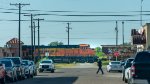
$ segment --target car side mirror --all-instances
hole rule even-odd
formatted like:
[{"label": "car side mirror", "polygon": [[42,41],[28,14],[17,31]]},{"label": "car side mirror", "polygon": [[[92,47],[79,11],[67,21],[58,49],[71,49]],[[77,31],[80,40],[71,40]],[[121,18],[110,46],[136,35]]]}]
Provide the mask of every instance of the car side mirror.
[{"label": "car side mirror", "polygon": [[131,64],[133,64],[133,61],[131,61]]},{"label": "car side mirror", "polygon": [[13,65],[12,67],[14,68],[16,66]]},{"label": "car side mirror", "polygon": [[125,65],[124,61],[122,64],[121,62],[121,66],[124,66]]},{"label": "car side mirror", "polygon": [[25,63],[20,64],[23,65],[25,65]]},{"label": "car side mirror", "polygon": [[2,62],[1,64],[0,62],[0,66],[3,66]]}]

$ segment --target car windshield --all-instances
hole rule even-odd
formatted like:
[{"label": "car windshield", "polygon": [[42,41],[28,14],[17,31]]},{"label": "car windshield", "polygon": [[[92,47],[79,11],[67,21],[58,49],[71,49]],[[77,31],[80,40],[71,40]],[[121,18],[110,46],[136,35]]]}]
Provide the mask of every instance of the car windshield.
[{"label": "car windshield", "polygon": [[50,61],[43,61],[40,63],[53,63]]},{"label": "car windshield", "polygon": [[28,61],[21,61],[25,64],[23,65],[28,65],[29,64]]},{"label": "car windshield", "polygon": [[111,62],[111,64],[120,64],[120,62]]},{"label": "car windshield", "polygon": [[14,63],[15,64],[17,65],[22,63],[20,61],[19,59],[20,58],[8,58],[6,59],[11,59]]},{"label": "car windshield", "polygon": [[1,63],[5,64],[5,67],[12,67],[12,65],[11,61],[3,61],[2,59]]}]

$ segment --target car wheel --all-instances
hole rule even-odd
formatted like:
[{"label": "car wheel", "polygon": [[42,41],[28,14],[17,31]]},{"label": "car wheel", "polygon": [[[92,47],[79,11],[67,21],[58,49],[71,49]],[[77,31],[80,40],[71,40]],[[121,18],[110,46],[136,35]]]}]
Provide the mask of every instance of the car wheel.
[{"label": "car wheel", "polygon": [[128,84],[131,84],[131,79],[128,79]]},{"label": "car wheel", "polygon": [[22,77],[23,81],[26,77],[26,76],[25,73]]},{"label": "car wheel", "polygon": [[107,69],[107,72],[109,72],[111,71]]},{"label": "car wheel", "polygon": [[125,78],[123,74],[122,80],[124,81]]},{"label": "car wheel", "polygon": [[30,74],[30,77],[33,78],[33,74],[34,73]]},{"label": "car wheel", "polygon": [[31,75],[31,78],[33,78],[33,75]]},{"label": "car wheel", "polygon": [[54,70],[52,70],[51,73],[54,73]]},{"label": "car wheel", "polygon": [[15,82],[19,80],[18,79],[16,75],[15,78]]},{"label": "car wheel", "polygon": [[40,70],[39,69],[39,73],[44,71]]},{"label": "car wheel", "polygon": [[34,75],[37,76],[37,71],[35,71]]},{"label": "car wheel", "polygon": [[6,82],[6,78],[4,77],[1,82],[1,84],[5,84]]},{"label": "car wheel", "polygon": [[30,70],[28,75],[27,73],[27,78],[30,78]]},{"label": "car wheel", "polygon": [[129,84],[133,84],[132,81],[131,77],[130,79],[129,77],[127,81],[128,83]]},{"label": "car wheel", "polygon": [[15,80],[14,74],[13,77],[9,80],[12,82],[16,81]]},{"label": "car wheel", "polygon": [[124,82],[127,83],[128,83],[128,81],[125,77],[124,79]]}]

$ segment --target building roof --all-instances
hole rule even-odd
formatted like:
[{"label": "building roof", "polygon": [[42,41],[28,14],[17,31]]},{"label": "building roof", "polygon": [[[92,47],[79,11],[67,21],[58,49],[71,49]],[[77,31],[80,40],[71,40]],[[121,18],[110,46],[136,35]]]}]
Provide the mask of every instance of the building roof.
[{"label": "building roof", "polygon": [[103,47],[132,47],[129,45],[116,45],[118,46],[114,45],[100,45]]},{"label": "building roof", "polygon": [[[5,44],[19,44],[19,39],[17,38],[13,38],[10,40]],[[21,41],[20,42],[21,44],[25,44]]]}]

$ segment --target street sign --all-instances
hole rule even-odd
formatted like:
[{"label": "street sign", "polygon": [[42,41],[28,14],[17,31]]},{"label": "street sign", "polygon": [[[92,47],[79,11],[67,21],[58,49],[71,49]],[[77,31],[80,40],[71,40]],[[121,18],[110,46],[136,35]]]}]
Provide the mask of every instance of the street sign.
[{"label": "street sign", "polygon": [[114,54],[115,57],[117,57],[121,54],[117,51],[115,51]]}]

